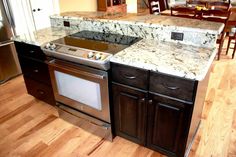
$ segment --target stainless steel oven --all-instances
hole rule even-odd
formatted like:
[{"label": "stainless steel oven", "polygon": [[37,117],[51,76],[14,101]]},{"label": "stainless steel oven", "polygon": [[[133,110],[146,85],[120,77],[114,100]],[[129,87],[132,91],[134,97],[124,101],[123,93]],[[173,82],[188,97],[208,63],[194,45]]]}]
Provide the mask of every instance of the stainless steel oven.
[{"label": "stainless steel oven", "polygon": [[102,127],[106,130],[111,130],[110,121],[111,123],[110,116],[109,100],[108,79],[108,72],[106,71],[96,69],[81,65],[75,64],[60,60],[56,59],[52,59],[52,60],[48,62],[50,75],[54,93],[56,101],[58,102],[58,106],[61,111],[70,112],[70,114],[74,113],[69,111],[75,110],[80,111],[80,114],[76,114],[77,117],[84,119]]},{"label": "stainless steel oven", "polygon": [[116,53],[126,48],[141,39],[137,38],[115,34],[86,31],[82,31],[72,35],[61,38],[46,44],[41,47],[44,52],[49,58],[48,62],[52,85],[56,101],[58,106],[59,116],[64,119],[80,127],[87,126],[91,126],[84,129],[91,130],[89,128],[97,126],[98,132],[103,135],[98,135],[110,140],[112,139],[109,96],[109,82],[108,73],[110,66],[110,58]]}]

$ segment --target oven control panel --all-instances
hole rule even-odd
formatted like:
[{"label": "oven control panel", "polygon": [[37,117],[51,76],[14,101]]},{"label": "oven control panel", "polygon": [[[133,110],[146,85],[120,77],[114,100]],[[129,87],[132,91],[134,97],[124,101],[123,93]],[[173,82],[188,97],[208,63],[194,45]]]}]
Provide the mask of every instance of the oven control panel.
[{"label": "oven control panel", "polygon": [[46,50],[52,53],[54,52],[55,53],[67,54],[79,58],[87,59],[93,61],[104,61],[111,57],[113,55],[108,53],[103,52],[95,51],[87,49],[74,47],[70,46],[57,44],[53,43],[48,43],[43,46],[43,50],[47,49]]}]

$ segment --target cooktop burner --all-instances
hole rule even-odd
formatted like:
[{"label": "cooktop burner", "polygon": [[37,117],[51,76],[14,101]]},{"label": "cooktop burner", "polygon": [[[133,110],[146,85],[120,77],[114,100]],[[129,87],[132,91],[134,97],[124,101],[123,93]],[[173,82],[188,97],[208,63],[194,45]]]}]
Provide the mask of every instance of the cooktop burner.
[{"label": "cooktop burner", "polygon": [[101,69],[108,70],[110,66],[109,65],[110,58],[116,53],[128,47],[141,39],[136,37],[127,36],[116,34],[111,34],[98,32],[88,31],[83,31],[61,38],[46,44],[41,47],[46,55],[54,57],[74,62],[82,64]]},{"label": "cooktop burner", "polygon": [[80,31],[80,32],[73,34],[57,40],[53,41],[53,43],[56,43],[71,46],[88,49],[91,50],[100,51],[108,53],[114,54],[128,47],[134,43],[140,40],[141,38],[134,37],[116,34],[105,33],[90,31]]}]

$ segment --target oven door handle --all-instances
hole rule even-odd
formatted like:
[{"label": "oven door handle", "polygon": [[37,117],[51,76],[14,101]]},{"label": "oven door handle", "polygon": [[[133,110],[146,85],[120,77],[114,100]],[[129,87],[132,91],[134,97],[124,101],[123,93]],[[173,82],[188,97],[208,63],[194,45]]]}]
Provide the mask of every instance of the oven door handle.
[{"label": "oven door handle", "polygon": [[[100,79],[104,79],[107,77],[104,75],[95,74],[84,71],[82,71],[78,69],[76,69],[76,73],[81,74],[86,76],[95,78]],[[71,68],[63,66],[59,64],[55,63],[55,59],[48,61],[45,62],[50,66],[58,68],[65,70],[67,70],[67,71]]]}]

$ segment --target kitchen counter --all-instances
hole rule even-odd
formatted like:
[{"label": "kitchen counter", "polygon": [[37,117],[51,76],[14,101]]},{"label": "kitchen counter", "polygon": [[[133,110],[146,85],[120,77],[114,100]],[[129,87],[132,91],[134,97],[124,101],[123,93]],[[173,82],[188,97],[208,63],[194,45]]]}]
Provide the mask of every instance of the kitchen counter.
[{"label": "kitchen counter", "polygon": [[140,68],[168,74],[185,78],[199,81],[203,80],[208,71],[210,66],[212,63],[217,52],[217,48],[203,48],[181,44],[180,43],[164,42],[159,41],[147,40],[144,39],[116,54],[110,61],[113,62],[131,66]]},{"label": "kitchen counter", "polygon": [[165,26],[163,27],[172,26],[187,29],[186,31],[190,31],[194,29],[194,31],[213,33],[215,33],[219,34],[222,30],[224,26],[224,24],[220,23],[205,21],[195,20],[193,19],[181,18],[169,16],[144,14],[140,14],[130,13],[122,14],[120,13],[110,14],[102,12],[66,12],[58,15],[54,15],[50,17],[53,18],[74,19],[83,20],[90,20],[106,22],[117,22],[125,24],[141,24],[144,26]]},{"label": "kitchen counter", "polygon": [[[181,77],[200,81],[204,78],[217,52],[217,48],[206,48],[170,42],[143,39],[136,43],[116,54],[111,60],[113,62],[136,67],[168,74]],[[65,28],[52,27],[33,32],[35,33],[21,35],[15,38],[14,40],[34,45],[40,46],[45,43],[52,41],[70,34],[72,34],[78,31],[73,29]]]},{"label": "kitchen counter", "polygon": [[[177,17],[157,15],[143,14],[133,14],[129,13],[125,14],[118,13],[110,14],[102,12],[67,12],[56,15],[50,16],[51,25],[55,27],[59,27],[64,28],[65,21],[70,28],[80,31],[85,30],[98,32],[113,33],[130,36],[139,37],[150,40],[165,41],[177,43],[178,42],[184,44],[202,47],[206,47],[210,48],[215,47],[216,43],[217,37],[224,28],[224,24],[215,22],[212,22],[194,19],[190,19]],[[178,41],[173,37],[173,33],[178,33],[182,36]]]},{"label": "kitchen counter", "polygon": [[47,28],[39,30],[34,32],[22,34],[17,36],[13,38],[16,41],[23,42],[34,45],[39,46],[40,46],[45,43],[58,39],[71,34],[78,32],[78,30],[76,30],[68,28],[50,27],[51,28]]}]

